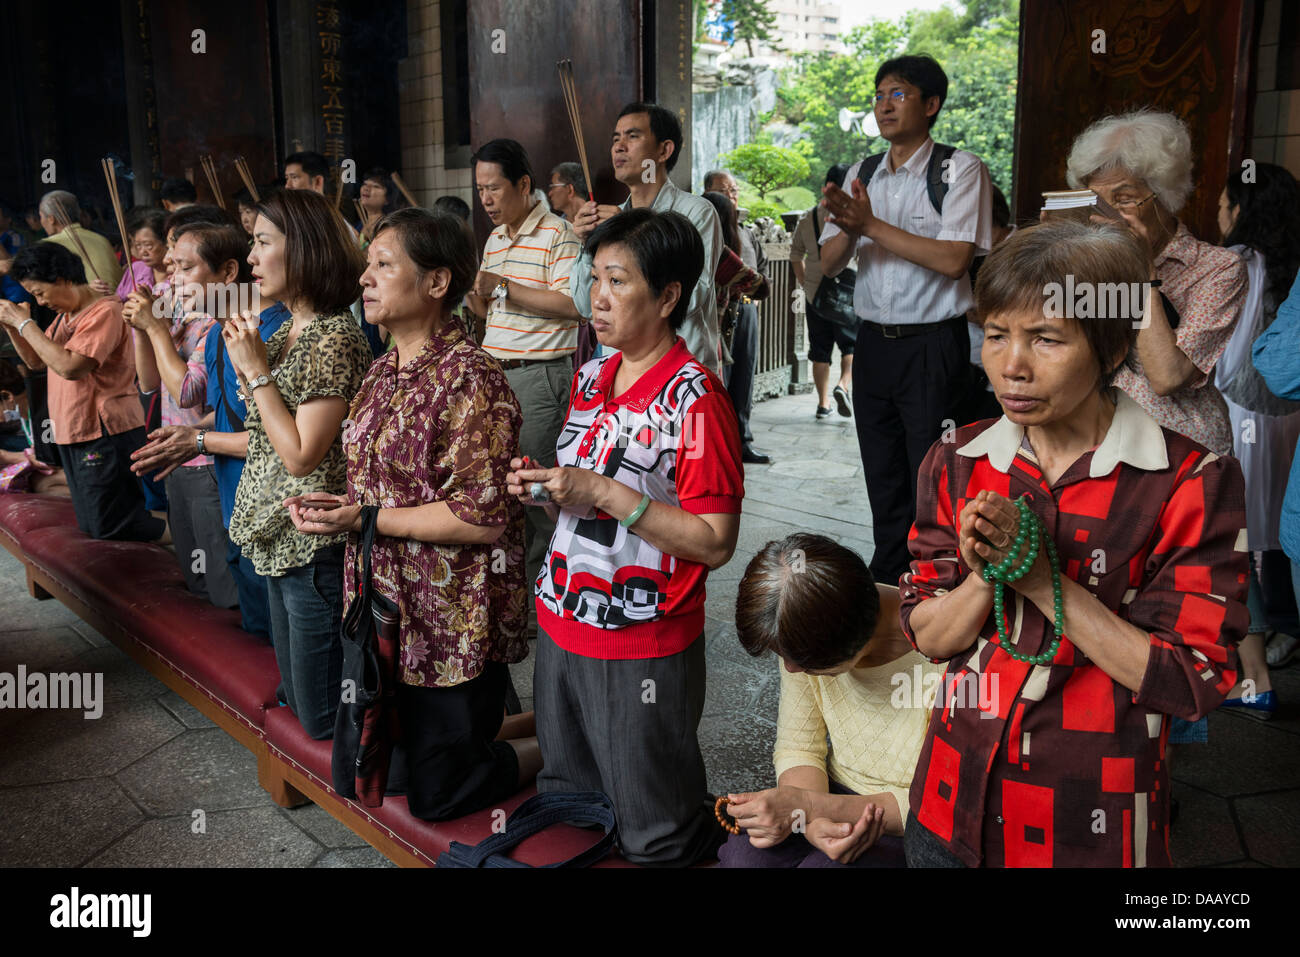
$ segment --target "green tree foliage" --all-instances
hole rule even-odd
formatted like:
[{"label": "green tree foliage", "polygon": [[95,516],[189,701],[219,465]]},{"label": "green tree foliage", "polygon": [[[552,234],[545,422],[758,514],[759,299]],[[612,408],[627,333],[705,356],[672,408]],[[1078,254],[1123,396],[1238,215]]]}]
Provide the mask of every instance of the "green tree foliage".
[{"label": "green tree foliage", "polygon": [[797,151],[759,142],[742,145],[728,153],[723,154],[718,158],[724,167],[743,180],[757,192],[760,200],[766,200],[769,193],[799,184],[808,179],[810,168],[807,159]]},{"label": "green tree foliage", "polygon": [[949,78],[949,92],[932,132],[934,139],[975,153],[987,164],[994,183],[1010,196],[1014,134],[1019,25],[1017,0],[969,0],[960,11],[947,6],[933,11],[910,11],[896,21],[876,19],[845,34],[846,54],[800,54],[783,78],[776,109],[764,121],[775,119],[798,125],[806,138],[796,144],[810,164],[810,175],[800,184],[820,194],[826,171],[834,163],[848,163],[889,148],[883,138],[865,138],[857,126],[845,133],[837,125],[840,108],[862,111],[871,109],[875,71],[884,60],[903,53],[927,53],[939,60]]},{"label": "green tree foliage", "polygon": [[732,47],[737,42],[744,41],[750,58],[755,55],[753,44],[756,40],[765,42],[770,47],[777,48],[773,41],[772,31],[776,22],[776,15],[767,8],[766,0],[723,0],[720,11],[722,18],[733,23]]}]

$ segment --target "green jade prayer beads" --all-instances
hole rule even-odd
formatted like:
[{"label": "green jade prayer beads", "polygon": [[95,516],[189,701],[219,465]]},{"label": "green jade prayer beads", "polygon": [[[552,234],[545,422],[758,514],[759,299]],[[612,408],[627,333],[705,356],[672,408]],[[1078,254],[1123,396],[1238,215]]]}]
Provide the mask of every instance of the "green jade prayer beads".
[{"label": "green jade prayer beads", "polygon": [[[1063,607],[1058,554],[1053,540],[1046,533],[1039,518],[1029,508],[1026,496],[1022,496],[1015,501],[1019,513],[1017,531],[1013,544],[1004,559],[995,565],[987,565],[983,574],[986,581],[994,584],[993,605],[997,628],[997,643],[1012,659],[1033,664],[1045,664],[1055,657],[1063,635]],[[1018,651],[1009,639],[1004,609],[1004,584],[1019,581],[1033,568],[1039,553],[1040,543],[1045,543],[1051,571],[1054,607],[1054,638],[1046,651],[1036,655],[1028,655]]]}]

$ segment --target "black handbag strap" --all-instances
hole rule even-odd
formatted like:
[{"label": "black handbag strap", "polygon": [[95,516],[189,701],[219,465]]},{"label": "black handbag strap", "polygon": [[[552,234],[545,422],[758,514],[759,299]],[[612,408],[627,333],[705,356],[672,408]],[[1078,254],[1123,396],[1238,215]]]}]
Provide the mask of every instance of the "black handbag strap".
[{"label": "black handbag strap", "polygon": [[358,591],[358,595],[365,594],[368,598],[373,594],[372,585],[372,569],[371,554],[377,531],[377,517],[381,507],[375,505],[363,505],[360,512],[361,524],[360,536],[358,548],[362,558],[362,573]]},{"label": "black handbag strap", "polygon": [[232,432],[238,432],[245,431],[245,421],[234,409],[228,398],[225,383],[226,350],[223,337],[219,331],[217,335],[218,353],[216,362],[219,388],[226,413],[232,425]]},{"label": "black handbag strap", "polygon": [[552,824],[571,822],[600,825],[605,833],[595,845],[565,861],[541,866],[545,868],[587,867],[604,857],[614,847],[616,820],[612,802],[602,791],[585,792],[554,792],[540,793],[525,801],[506,820],[504,829],[474,846],[452,841],[448,851],[439,856],[436,866],[474,868],[482,867],[529,868],[533,866],[509,857],[504,853]]}]

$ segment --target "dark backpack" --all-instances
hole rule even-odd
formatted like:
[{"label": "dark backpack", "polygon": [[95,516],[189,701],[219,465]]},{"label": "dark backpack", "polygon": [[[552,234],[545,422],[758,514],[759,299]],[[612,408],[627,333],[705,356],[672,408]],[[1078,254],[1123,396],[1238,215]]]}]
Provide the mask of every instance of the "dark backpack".
[{"label": "dark backpack", "polygon": [[[932,205],[937,213],[942,213],[943,202],[950,184],[944,179],[945,163],[955,153],[957,148],[953,146],[935,143],[927,166],[927,190]],[[865,188],[885,157],[885,152],[864,158],[858,173],[858,179]]]}]

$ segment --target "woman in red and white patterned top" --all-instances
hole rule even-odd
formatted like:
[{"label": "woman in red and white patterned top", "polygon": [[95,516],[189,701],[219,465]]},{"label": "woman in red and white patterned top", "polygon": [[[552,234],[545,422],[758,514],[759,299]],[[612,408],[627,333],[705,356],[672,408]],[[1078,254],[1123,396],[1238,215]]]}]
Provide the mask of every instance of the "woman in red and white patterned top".
[{"label": "woman in red and white patterned top", "polygon": [[[1171,714],[1192,720],[1218,705],[1236,680],[1237,645],[1247,625],[1244,484],[1238,463],[1159,425],[1123,392],[1108,388],[1138,338],[1132,322],[1112,313],[1080,321],[1044,308],[1044,287],[1055,282],[1140,284],[1145,276],[1142,247],[1127,230],[1062,222],[1021,229],[988,257],[976,286],[977,313],[985,334],[981,356],[1005,416],[957,429],[955,440],[935,443],[921,466],[910,548],[914,561],[900,583],[902,626],[920,652],[947,664],[956,689],[968,675],[980,686],[979,700],[948,694],[936,702],[912,786],[905,844],[909,866],[1168,866],[1169,775],[1166,748]],[[1023,496],[1059,555],[1062,633],[1053,649],[1056,596],[1046,544],[1024,577],[1004,585],[1007,637],[999,637],[993,609],[995,588],[982,573],[1020,547],[1016,500]]]},{"label": "woman in red and white patterned top", "polygon": [[1212,381],[1213,370],[1226,348],[1247,294],[1247,269],[1239,254],[1196,239],[1177,217],[1192,187],[1191,139],[1183,122],[1171,113],[1141,110],[1098,120],[1075,139],[1067,164],[1069,185],[1091,188],[1118,212],[1151,255],[1151,278],[1160,280],[1159,293],[1152,289],[1137,342],[1135,363],[1118,374],[1115,385],[1128,394],[1161,425],[1193,439],[1220,455],[1233,455],[1233,440],[1227,407]]},{"label": "woman in red and white patterned top", "polygon": [[585,364],[574,377],[566,422],[557,441],[557,467],[543,470],[514,459],[508,490],[529,505],[550,509],[557,526],[537,581],[538,651],[534,682],[538,737],[545,763],[537,782],[540,791],[606,791],[615,806],[621,853],[636,863],[686,866],[712,854],[724,836],[713,820],[697,733],[704,702],[704,588],[707,572],[728,562],[736,545],[743,488],[738,426],[730,398],[718,378],[692,356],[677,331],[686,317],[688,298],[704,267],[703,243],[695,226],[677,212],[656,213],[644,208],[620,213],[599,226],[586,241],[593,259],[592,322],[600,343],[620,351]]}]

